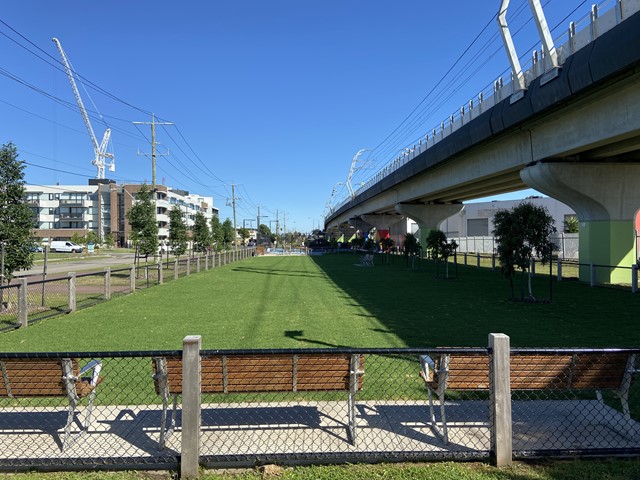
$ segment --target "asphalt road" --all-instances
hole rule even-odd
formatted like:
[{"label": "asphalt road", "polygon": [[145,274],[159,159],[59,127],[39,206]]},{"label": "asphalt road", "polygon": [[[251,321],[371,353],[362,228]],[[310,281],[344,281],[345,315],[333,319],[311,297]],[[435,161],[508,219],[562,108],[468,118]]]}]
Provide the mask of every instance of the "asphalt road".
[{"label": "asphalt road", "polygon": [[[70,272],[102,271],[107,267],[129,265],[133,265],[135,255],[132,253],[111,253],[107,255],[100,254],[96,256],[78,257],[78,259],[73,259],[72,254],[69,254],[70,259],[49,259],[47,266],[47,278],[51,275],[65,275]],[[44,265],[45,264],[41,262],[34,265],[32,269],[23,271],[15,272],[16,277],[24,276],[31,277],[42,277]]]}]

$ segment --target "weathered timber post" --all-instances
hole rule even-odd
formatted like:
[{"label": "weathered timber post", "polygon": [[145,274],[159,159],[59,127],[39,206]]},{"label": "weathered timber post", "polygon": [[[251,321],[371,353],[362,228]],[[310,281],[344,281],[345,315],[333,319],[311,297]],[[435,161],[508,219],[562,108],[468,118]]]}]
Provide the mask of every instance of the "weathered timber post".
[{"label": "weathered timber post", "polygon": [[201,335],[186,336],[183,341],[182,401],[182,433],[180,465],[181,478],[197,478],[199,471],[200,439],[201,413],[201,360],[200,355]]},{"label": "weathered timber post", "polygon": [[69,278],[68,283],[68,308],[70,312],[76,311],[76,272],[69,272],[68,274]]},{"label": "weathered timber post", "polygon": [[135,266],[132,266],[130,272],[130,293],[134,293],[135,292],[136,284],[135,280],[136,274],[136,270]]},{"label": "weathered timber post", "polygon": [[111,298],[111,272],[110,267],[106,267],[104,273],[104,294],[105,300],[110,300]]},{"label": "weathered timber post", "polygon": [[512,462],[512,412],[510,382],[510,338],[504,334],[489,334],[490,363],[490,403],[491,407],[490,456],[497,467],[510,466]]},{"label": "weathered timber post", "polygon": [[18,296],[18,322],[21,327],[28,327],[28,305],[27,296],[28,280],[23,277],[19,279]]}]

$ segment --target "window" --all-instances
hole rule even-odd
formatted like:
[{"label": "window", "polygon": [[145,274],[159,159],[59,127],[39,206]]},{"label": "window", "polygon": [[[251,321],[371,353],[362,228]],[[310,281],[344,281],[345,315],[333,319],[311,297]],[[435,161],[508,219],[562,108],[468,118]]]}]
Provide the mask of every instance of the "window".
[{"label": "window", "polygon": [[467,219],[467,236],[489,236],[488,225],[488,218],[481,218],[477,219]]}]

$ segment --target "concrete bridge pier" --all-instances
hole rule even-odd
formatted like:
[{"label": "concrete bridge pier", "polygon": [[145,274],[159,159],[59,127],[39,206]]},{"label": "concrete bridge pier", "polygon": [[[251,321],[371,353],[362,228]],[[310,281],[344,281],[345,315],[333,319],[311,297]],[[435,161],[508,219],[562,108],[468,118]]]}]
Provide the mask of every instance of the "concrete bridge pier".
[{"label": "concrete bridge pier", "polygon": [[432,230],[437,229],[440,223],[449,217],[458,213],[465,207],[462,203],[444,204],[416,204],[400,203],[395,205],[395,210],[416,222],[419,226],[420,244],[424,248],[426,244],[426,240],[428,233]]},{"label": "concrete bridge pier", "polygon": [[365,222],[375,227],[378,232],[383,231],[390,231],[392,226],[401,221],[404,220],[404,216],[397,214],[392,213],[390,214],[369,214],[361,215],[361,219]]},{"label": "concrete bridge pier", "polygon": [[349,242],[350,240],[356,232],[355,228],[350,224],[345,222],[336,227],[331,234],[331,236],[340,242],[345,243]]},{"label": "concrete bridge pier", "polygon": [[[634,163],[538,163],[521,170],[520,176],[527,185],[568,205],[576,212],[580,223],[579,230],[580,245],[579,250],[580,270],[579,277],[581,281],[588,282],[591,278],[589,264],[628,267],[637,262],[635,249],[636,237],[634,223],[636,213],[640,207],[640,164]],[[617,269],[596,268],[596,283],[602,284],[615,283],[629,283],[631,279],[629,270]],[[559,230],[563,226],[556,226]]]},{"label": "concrete bridge pier", "polygon": [[359,217],[353,217],[348,220],[349,225],[351,225],[355,230],[356,235],[359,231],[364,237],[364,234],[369,232],[374,226],[366,221]]}]

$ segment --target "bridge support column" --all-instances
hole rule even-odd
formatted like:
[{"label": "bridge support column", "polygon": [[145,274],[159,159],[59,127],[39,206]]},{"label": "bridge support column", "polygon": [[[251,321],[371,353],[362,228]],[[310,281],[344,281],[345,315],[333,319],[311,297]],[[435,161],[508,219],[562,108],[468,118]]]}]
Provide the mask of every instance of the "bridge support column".
[{"label": "bridge support column", "polygon": [[[581,265],[579,275],[580,280],[586,282],[590,280],[590,271],[589,264],[628,267],[636,263],[634,220],[635,215],[640,206],[640,164],[626,163],[539,163],[521,170],[520,176],[526,184],[572,207],[579,219],[579,258]],[[629,283],[629,271],[621,269],[596,267],[596,283],[602,284],[613,283]]]},{"label": "bridge support column", "polygon": [[401,221],[405,218],[403,215],[393,214],[366,214],[361,216],[362,220],[367,223],[376,228],[377,232],[384,231],[390,231],[392,226]]},{"label": "bridge support column", "polygon": [[459,212],[464,208],[464,204],[412,204],[400,203],[395,206],[396,211],[415,221],[419,225],[420,243],[423,247],[426,245],[426,240],[428,233],[432,230],[437,229],[440,223],[449,217]]},{"label": "bridge support column", "polygon": [[347,220],[350,226],[354,227],[356,235],[359,231],[363,236],[368,232],[375,226],[365,221],[359,217],[354,217]]}]

